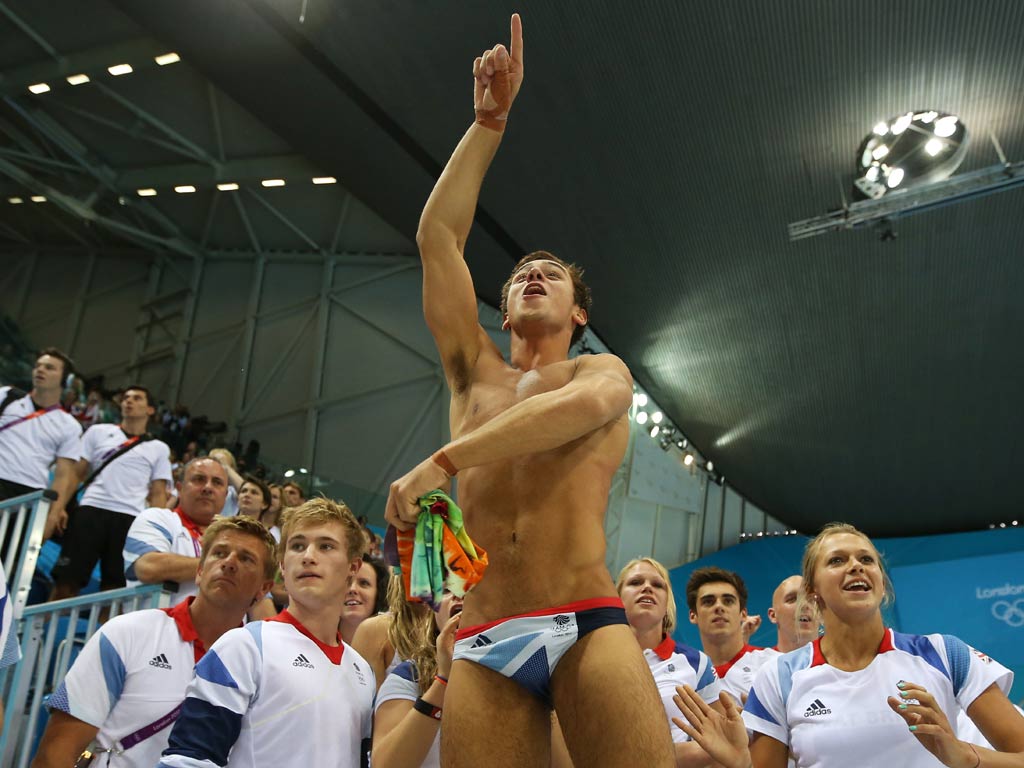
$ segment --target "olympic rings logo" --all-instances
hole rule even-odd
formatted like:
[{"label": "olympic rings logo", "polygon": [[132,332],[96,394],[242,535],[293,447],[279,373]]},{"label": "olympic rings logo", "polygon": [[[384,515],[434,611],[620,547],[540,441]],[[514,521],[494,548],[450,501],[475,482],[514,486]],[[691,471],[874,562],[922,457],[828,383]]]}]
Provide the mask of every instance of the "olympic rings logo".
[{"label": "olympic rings logo", "polygon": [[1024,626],[1024,597],[1012,603],[1008,601],[1002,600],[997,601],[992,604],[991,609],[992,614],[996,619],[1004,622],[1013,627],[1019,627]]}]

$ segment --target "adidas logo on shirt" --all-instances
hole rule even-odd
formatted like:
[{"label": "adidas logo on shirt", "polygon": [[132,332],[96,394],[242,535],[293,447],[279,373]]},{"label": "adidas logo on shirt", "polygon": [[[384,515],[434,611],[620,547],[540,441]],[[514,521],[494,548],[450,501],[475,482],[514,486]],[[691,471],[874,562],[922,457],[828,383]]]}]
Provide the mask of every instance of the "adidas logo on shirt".
[{"label": "adidas logo on shirt", "polygon": [[170,670],[172,669],[165,654],[161,653],[153,658],[149,663],[149,665],[159,668]]},{"label": "adidas logo on shirt", "polygon": [[308,668],[313,669],[315,668],[303,654],[299,654],[293,662],[293,666],[298,667],[304,667]]},{"label": "adidas logo on shirt", "polygon": [[805,718],[810,717],[831,714],[832,710],[823,704],[820,699],[815,699],[807,708],[804,713]]},{"label": "adidas logo on shirt", "polygon": [[476,648],[488,645],[493,644],[493,641],[489,639],[486,635],[480,634],[474,642],[471,647]]}]

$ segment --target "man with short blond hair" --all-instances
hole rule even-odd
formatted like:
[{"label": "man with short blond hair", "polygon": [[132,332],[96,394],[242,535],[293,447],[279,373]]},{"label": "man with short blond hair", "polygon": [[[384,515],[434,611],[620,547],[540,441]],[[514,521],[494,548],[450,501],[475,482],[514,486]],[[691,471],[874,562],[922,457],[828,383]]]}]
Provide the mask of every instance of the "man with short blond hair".
[{"label": "man with short blond hair", "polygon": [[371,666],[341,639],[338,628],[349,579],[358,572],[365,543],[359,524],[345,504],[318,497],[292,510],[284,524],[279,553],[290,604],[278,616],[225,633],[196,667],[196,673],[160,764],[161,768],[209,768],[213,766],[314,766],[318,768],[354,768],[361,765],[369,743],[376,686]]},{"label": "man with short blond hair", "polygon": [[199,592],[171,609],[137,611],[112,618],[91,638],[49,701],[51,715],[32,768],[69,768],[94,739],[98,746],[92,751],[103,756],[94,764],[119,768],[151,768],[157,763],[192,676],[193,667],[224,632],[240,624],[246,611],[268,590],[275,566],[275,541],[261,524],[248,518],[218,519],[205,530],[195,581]]}]

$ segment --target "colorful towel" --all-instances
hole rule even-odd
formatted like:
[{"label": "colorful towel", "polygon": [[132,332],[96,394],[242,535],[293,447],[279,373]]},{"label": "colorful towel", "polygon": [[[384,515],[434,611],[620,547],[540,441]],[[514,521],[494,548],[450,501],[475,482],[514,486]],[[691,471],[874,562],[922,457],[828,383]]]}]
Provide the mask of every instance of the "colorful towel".
[{"label": "colorful towel", "polygon": [[412,602],[426,602],[436,611],[439,607],[446,587],[457,596],[464,596],[481,579],[488,564],[487,553],[470,539],[465,529],[461,510],[449,496],[440,490],[436,490],[419,498],[421,510],[415,529],[402,532],[389,525],[385,538],[385,555],[389,564],[400,569],[407,599]]}]

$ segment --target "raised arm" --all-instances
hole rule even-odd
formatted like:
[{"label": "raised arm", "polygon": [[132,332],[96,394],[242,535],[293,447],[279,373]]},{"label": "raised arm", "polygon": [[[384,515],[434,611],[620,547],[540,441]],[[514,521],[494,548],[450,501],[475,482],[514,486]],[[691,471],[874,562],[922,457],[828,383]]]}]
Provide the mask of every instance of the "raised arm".
[{"label": "raised arm", "polygon": [[[444,487],[450,479],[450,472],[511,458],[555,449],[605,426],[626,413],[632,401],[632,379],[626,366],[615,355],[603,354],[578,358],[576,372],[571,381],[563,387],[528,398],[508,409],[475,430],[460,437],[391,485],[385,516],[388,522],[402,529],[411,527],[419,513],[418,498],[431,490]],[[446,460],[451,465],[447,470],[441,467]]]},{"label": "raised arm", "polygon": [[511,51],[499,44],[476,59],[473,65],[475,121],[459,143],[432,191],[421,216],[416,238],[423,266],[423,298],[425,317],[441,356],[447,377],[454,390],[463,389],[480,351],[483,331],[479,327],[475,290],[463,253],[472,224],[483,179],[499,146],[509,110],[523,80],[523,47],[521,22],[517,13],[511,20]]}]

